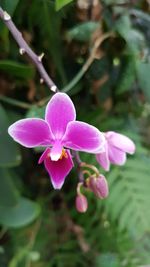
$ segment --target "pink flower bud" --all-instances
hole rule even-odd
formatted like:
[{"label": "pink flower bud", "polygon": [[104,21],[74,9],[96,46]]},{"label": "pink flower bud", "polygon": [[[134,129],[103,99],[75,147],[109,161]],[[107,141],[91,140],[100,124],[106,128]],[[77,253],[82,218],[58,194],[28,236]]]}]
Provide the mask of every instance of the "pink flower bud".
[{"label": "pink flower bud", "polygon": [[101,175],[97,178],[91,177],[89,181],[89,187],[93,192],[97,197],[102,199],[107,197],[109,193],[108,184],[106,179],[105,176]]},{"label": "pink flower bud", "polygon": [[87,198],[82,194],[80,194],[76,196],[76,208],[78,212],[83,213],[87,211],[88,205]]}]

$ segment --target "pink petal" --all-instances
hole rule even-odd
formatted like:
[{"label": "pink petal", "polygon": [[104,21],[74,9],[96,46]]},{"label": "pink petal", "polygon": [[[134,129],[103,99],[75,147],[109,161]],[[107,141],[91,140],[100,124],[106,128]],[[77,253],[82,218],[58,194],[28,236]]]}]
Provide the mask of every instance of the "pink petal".
[{"label": "pink petal", "polygon": [[46,158],[47,156],[48,158],[48,153],[50,156],[50,148],[46,148],[46,149],[42,154],[38,161],[38,164],[41,164]]},{"label": "pink petal", "polygon": [[62,158],[57,161],[52,161],[50,157],[47,157],[44,162],[46,170],[47,170],[50,176],[52,184],[55,189],[61,189],[62,186],[64,182],[66,177],[69,173],[73,167],[73,163],[72,158],[69,151],[66,151],[67,155],[67,158],[65,157]]},{"label": "pink petal", "polygon": [[114,132],[111,131],[106,133],[106,137],[109,143],[115,147],[118,148],[123,151],[127,153],[132,154],[135,152],[135,145],[132,140],[127,137],[127,136]]},{"label": "pink petal", "polygon": [[78,121],[74,121],[76,122],[70,122],[67,127],[66,133],[62,141],[64,146],[71,149],[78,150],[91,153],[94,153],[99,150],[104,146],[104,137],[102,133],[100,133],[98,129],[86,123]]},{"label": "pink petal", "polygon": [[73,103],[67,94],[63,93],[56,93],[51,99],[48,104],[46,108],[45,120],[46,120],[50,127],[52,132],[54,135],[56,139],[61,139],[63,136],[66,130],[67,125],[70,121],[74,121],[76,117],[76,113],[75,108]]},{"label": "pink petal", "polygon": [[98,162],[103,168],[104,170],[109,171],[110,167],[110,162],[108,156],[108,146],[106,142],[104,147],[105,149],[105,151],[104,152],[96,154],[96,158]]},{"label": "pink petal", "polygon": [[53,137],[51,133],[48,125],[44,120],[36,118],[31,118],[33,119],[23,119],[18,121],[13,124],[8,128],[8,132],[13,139],[17,142],[26,147],[30,147],[43,146],[50,145],[52,141]]},{"label": "pink petal", "polygon": [[53,145],[51,149],[50,156],[52,161],[56,161],[59,160],[60,157],[62,153],[62,149],[63,147],[61,143],[61,142],[56,140]]},{"label": "pink petal", "polygon": [[108,147],[108,155],[109,159],[112,164],[120,165],[124,165],[126,160],[126,153],[122,151],[117,148],[114,147],[110,145]]}]

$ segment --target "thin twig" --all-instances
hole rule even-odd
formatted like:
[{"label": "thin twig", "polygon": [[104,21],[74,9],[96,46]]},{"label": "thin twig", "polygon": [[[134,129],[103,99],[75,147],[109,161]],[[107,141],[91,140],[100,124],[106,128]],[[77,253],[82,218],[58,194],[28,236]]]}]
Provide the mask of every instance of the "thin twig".
[{"label": "thin twig", "polygon": [[[84,65],[83,65],[81,69],[75,76],[61,91],[66,93],[70,91],[81,79],[87,71],[93,62],[96,56],[97,50],[104,40],[110,37],[114,37],[114,33],[113,32],[109,32],[105,34],[104,34],[98,38],[95,42],[90,54]],[[39,101],[39,105],[43,105],[47,103],[49,101],[49,97],[45,97],[45,98]]]},{"label": "thin twig", "polygon": [[104,40],[110,37],[113,37],[114,35],[114,33],[113,32],[109,32],[105,34],[104,34],[98,38],[95,42],[90,54],[89,58],[87,59],[85,63],[81,69],[68,85],[64,87],[62,91],[66,93],[67,92],[71,90],[79,81],[87,71],[93,62],[96,56],[97,50]]},{"label": "thin twig", "polygon": [[[18,30],[12,21],[10,15],[6,12],[0,7],[0,17],[3,21],[12,34],[14,38],[18,44],[20,48],[20,53],[22,54],[27,53],[39,71],[41,75],[41,80],[45,82],[52,91],[54,92],[58,91],[57,87],[48,75],[43,66],[42,61],[43,53],[39,56],[36,55],[31,49],[28,45],[23,38],[21,33]],[[66,93],[70,91],[80,80],[82,78],[93,62],[95,58],[97,51],[97,50],[103,41],[108,38],[114,36],[114,33],[110,32],[106,33],[101,36],[96,40],[92,49],[89,57],[81,69],[77,74],[70,82],[70,83],[61,90]],[[31,108],[31,105],[17,100],[13,100],[7,97],[2,97],[1,95],[0,99],[12,105],[19,106],[22,108],[28,109]],[[42,106],[46,104],[49,101],[50,97],[46,97],[35,104],[38,106]]]},{"label": "thin twig", "polygon": [[17,28],[13,22],[10,15],[0,7],[0,17],[4,23],[11,33],[14,38],[18,44],[20,49],[19,50],[20,54],[22,55],[25,53],[29,56],[34,64],[38,70],[41,76],[41,82],[45,82],[50,89],[50,90],[54,92],[58,91],[57,87],[53,81],[51,79],[45,69],[42,63],[42,59],[44,55],[43,53],[40,55],[39,56],[35,54],[24,39],[21,33]]}]

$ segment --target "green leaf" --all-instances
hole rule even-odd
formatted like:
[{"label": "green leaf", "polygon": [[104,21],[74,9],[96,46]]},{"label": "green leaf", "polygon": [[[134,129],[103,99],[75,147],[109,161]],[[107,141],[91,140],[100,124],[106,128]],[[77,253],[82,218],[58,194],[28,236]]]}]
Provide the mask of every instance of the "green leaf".
[{"label": "green leaf", "polygon": [[12,61],[8,60],[1,60],[0,63],[0,70],[1,70],[12,75],[13,75],[18,78],[25,79],[30,79],[34,77],[35,72],[33,67],[29,66],[27,66],[27,65]]},{"label": "green leaf", "polygon": [[5,226],[8,227],[15,227],[15,228],[24,226],[30,223],[35,219],[36,219],[40,212],[40,206],[34,202],[28,199],[21,197],[18,202],[14,207],[4,207],[0,206],[0,223]]},{"label": "green leaf", "polygon": [[8,134],[9,119],[8,118],[7,114],[1,104],[0,107],[0,146],[0,152],[1,150],[0,157],[0,167],[10,167],[19,165],[21,161],[21,155],[20,153],[18,144],[16,144]]},{"label": "green leaf", "polygon": [[144,12],[139,9],[133,9],[129,10],[129,13],[139,18],[148,22],[149,24],[150,22],[150,15]]},{"label": "green leaf", "polygon": [[10,0],[1,0],[1,5],[4,9],[5,10],[12,16],[19,2],[19,0],[12,0],[14,1]]},{"label": "green leaf", "polygon": [[110,253],[101,253],[101,255],[96,257],[96,267],[118,267],[120,266],[120,262],[118,256],[116,254]]},{"label": "green leaf", "polygon": [[144,93],[146,97],[150,100],[150,65],[149,61],[148,63],[140,62],[141,61],[137,62],[136,70],[137,74],[137,78],[140,86]]},{"label": "green leaf", "polygon": [[71,29],[71,30],[68,31],[67,34],[68,39],[74,39],[80,41],[85,41],[85,42],[89,40],[91,36],[91,35],[93,32],[94,31],[98,28],[100,24],[99,23],[90,21],[91,22],[86,22],[79,24]]},{"label": "green leaf", "polygon": [[40,210],[40,206],[34,202],[30,200],[20,196],[19,192],[15,186],[12,180],[13,177],[11,175],[8,169],[2,168],[0,168],[1,187],[0,188],[0,224],[4,225],[6,227],[20,227],[32,222],[39,214]]},{"label": "green leaf", "polygon": [[19,197],[19,195],[11,179],[11,178],[10,174],[8,170],[4,168],[0,168],[0,201],[0,206],[4,206],[7,210],[7,207],[11,207],[16,205],[18,201]]},{"label": "green leaf", "polygon": [[57,11],[64,7],[66,5],[72,2],[74,0],[56,0],[55,4],[56,8]]},{"label": "green leaf", "polygon": [[132,86],[135,79],[135,59],[134,57],[129,55],[130,56],[124,56],[121,61],[120,73],[119,78],[116,84],[116,90],[117,94],[120,94],[130,90]]},{"label": "green leaf", "polygon": [[146,44],[144,35],[139,31],[133,28],[132,25],[131,20],[129,16],[130,15],[124,15],[120,17],[116,22],[115,28],[114,28],[125,40],[129,49],[130,49],[130,54],[131,52],[134,56],[135,55],[139,54],[140,50],[142,50],[145,46]]},{"label": "green leaf", "polygon": [[[46,39],[49,44],[49,54],[50,54],[58,72],[61,78],[62,82],[63,85],[67,83],[67,82],[64,65],[63,58],[62,44],[62,40],[60,39],[61,31],[61,22],[62,18],[55,10],[53,3],[49,3],[45,1],[43,1],[43,7],[40,11],[42,15],[42,26],[41,25],[41,20],[39,20],[40,27],[42,27],[42,29],[43,39],[46,35]],[[55,28],[55,32],[54,30]]]}]

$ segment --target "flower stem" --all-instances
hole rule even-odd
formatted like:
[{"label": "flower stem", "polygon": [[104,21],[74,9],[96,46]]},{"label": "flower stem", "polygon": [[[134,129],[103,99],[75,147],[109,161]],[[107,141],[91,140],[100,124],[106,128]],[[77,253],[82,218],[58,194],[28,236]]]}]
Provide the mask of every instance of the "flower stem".
[{"label": "flower stem", "polygon": [[24,39],[21,32],[19,31],[13,22],[10,15],[0,7],[0,17],[1,19],[9,30],[14,38],[18,44],[20,49],[19,50],[20,54],[22,55],[25,53],[29,56],[39,72],[41,76],[41,82],[45,82],[50,89],[50,90],[54,92],[58,91],[57,87],[50,77],[49,76],[44,67],[42,63],[42,59],[44,55],[43,53],[40,55],[39,56],[35,54]]}]

